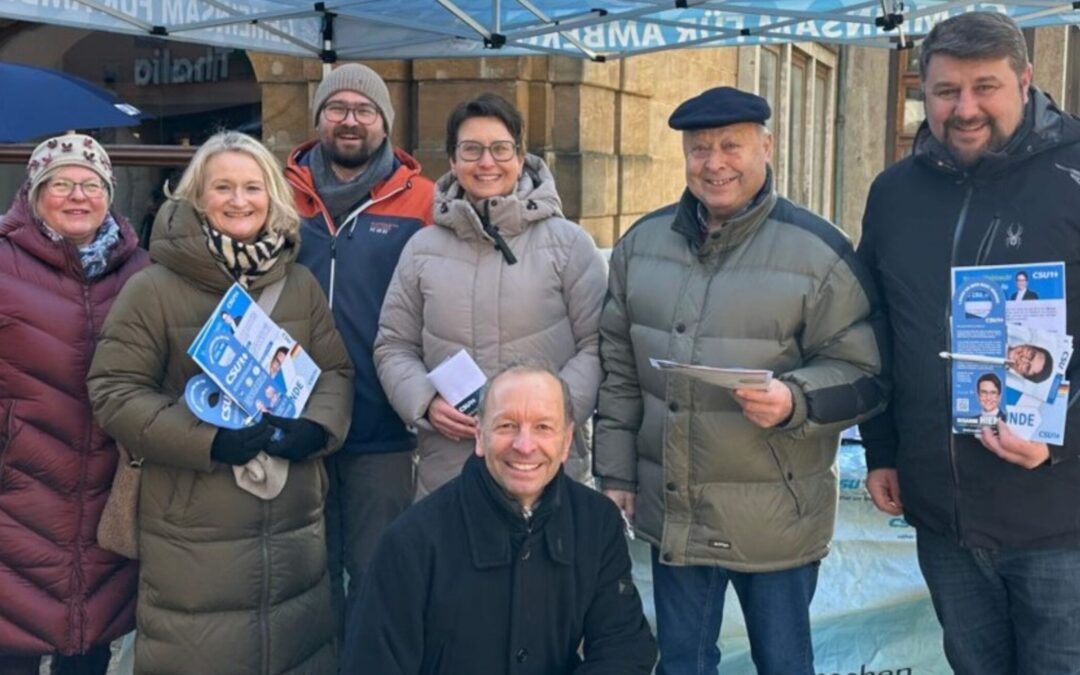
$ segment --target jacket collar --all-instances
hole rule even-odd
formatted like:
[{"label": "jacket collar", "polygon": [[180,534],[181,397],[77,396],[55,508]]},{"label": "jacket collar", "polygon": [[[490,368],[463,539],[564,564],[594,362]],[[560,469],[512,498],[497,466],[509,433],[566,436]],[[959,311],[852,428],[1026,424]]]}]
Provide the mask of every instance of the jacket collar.
[{"label": "jacket collar", "polygon": [[[336,229],[317,192],[308,162],[311,149],[319,142],[316,138],[300,145],[291,152],[286,161],[285,176],[293,190],[295,204],[301,218],[309,219],[322,214],[332,231]],[[411,187],[411,180],[422,172],[421,166],[417,160],[396,145],[393,149],[395,160],[395,170],[386,180],[375,185],[371,192],[371,198],[376,201],[391,193]]]},{"label": "jacket collar", "polygon": [[[150,253],[152,261],[163,265],[196,286],[215,293],[223,293],[234,284],[233,278],[219,265],[210,252],[205,234],[199,221],[200,217],[189,203],[179,200],[167,200],[157,213],[150,244]],[[266,273],[256,278],[249,291],[267,286],[286,275],[288,267],[295,259],[298,247],[298,235],[294,235],[278,255],[278,260]]]},{"label": "jacket collar", "polygon": [[964,167],[958,164],[950,152],[930,131],[926,120],[920,125],[913,146],[913,154],[917,160],[939,171],[977,179],[994,177],[1009,170],[1014,165],[1041,153],[1063,145],[1080,142],[1080,118],[1064,112],[1044,93],[1033,85],[1029,90],[1029,98],[1021,124],[1005,146],[1000,151],[987,153],[973,167]]},{"label": "jacket collar", "polygon": [[489,473],[482,458],[471,455],[459,476],[462,512],[473,564],[478,569],[488,569],[510,565],[519,546],[529,535],[529,531],[542,534],[550,558],[558,564],[572,565],[575,558],[572,514],[567,504],[568,496],[567,479],[561,469],[552,482],[547,487],[529,521],[525,520],[518,505],[508,498]]},{"label": "jacket collar", "polygon": [[746,207],[717,231],[711,232],[703,228],[699,215],[702,204],[687,187],[681,197],[671,229],[683,236],[699,258],[704,258],[734,249],[751,236],[767,218],[774,208],[778,197],[774,188],[772,168],[768,165],[765,184]]},{"label": "jacket collar", "polygon": [[485,232],[477,208],[486,209],[490,222],[504,237],[509,238],[519,235],[536,222],[553,217],[563,217],[560,199],[557,192],[553,175],[540,157],[530,154],[525,156],[524,165],[514,193],[485,200],[482,207],[473,205],[466,197],[463,189],[450,171],[436,182],[434,200],[434,223],[451,230],[462,240],[492,240]]}]

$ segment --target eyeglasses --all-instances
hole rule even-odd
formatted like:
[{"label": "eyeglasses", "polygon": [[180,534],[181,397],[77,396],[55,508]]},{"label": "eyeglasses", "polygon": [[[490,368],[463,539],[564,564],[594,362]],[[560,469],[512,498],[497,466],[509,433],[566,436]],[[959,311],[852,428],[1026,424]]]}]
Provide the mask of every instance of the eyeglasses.
[{"label": "eyeglasses", "polygon": [[464,141],[457,144],[456,149],[456,155],[459,160],[470,162],[479,161],[487,150],[495,161],[504,162],[512,160],[516,155],[518,147],[516,143],[509,141],[497,141],[487,146],[474,141]]},{"label": "eyeglasses", "polygon": [[359,124],[366,125],[374,123],[379,117],[379,112],[377,108],[367,105],[352,107],[343,104],[335,103],[331,103],[324,107],[324,115],[327,121],[334,123],[339,123],[345,121],[351,112]]},{"label": "eyeglasses", "polygon": [[76,187],[80,188],[85,196],[90,199],[101,197],[105,190],[105,187],[102,182],[92,179],[80,182],[76,182],[66,179],[54,179],[49,181],[47,188],[50,195],[57,197],[68,197],[73,194]]}]

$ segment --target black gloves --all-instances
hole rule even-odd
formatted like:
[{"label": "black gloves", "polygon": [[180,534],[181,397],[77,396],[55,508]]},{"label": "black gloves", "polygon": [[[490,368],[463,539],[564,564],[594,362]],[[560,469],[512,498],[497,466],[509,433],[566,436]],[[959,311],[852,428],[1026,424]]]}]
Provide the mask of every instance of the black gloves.
[{"label": "black gloves", "polygon": [[280,434],[266,446],[266,453],[293,461],[301,461],[325,447],[327,442],[327,433],[319,424],[302,418],[293,419],[264,415],[262,420],[281,430]]},{"label": "black gloves", "polygon": [[265,449],[270,442],[274,429],[267,421],[265,414],[260,422],[252,426],[240,429],[232,429],[220,428],[215,435],[211,449],[211,458],[216,462],[240,466],[245,464],[252,459],[261,451]]}]

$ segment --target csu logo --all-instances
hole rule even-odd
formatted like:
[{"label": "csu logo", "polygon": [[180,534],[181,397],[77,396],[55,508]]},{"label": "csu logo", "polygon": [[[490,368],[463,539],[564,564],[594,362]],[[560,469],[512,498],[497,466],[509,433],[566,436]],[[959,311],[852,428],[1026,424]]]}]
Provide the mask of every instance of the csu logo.
[{"label": "csu logo", "polygon": [[390,221],[372,221],[370,225],[370,232],[377,234],[384,235],[388,234],[398,227],[398,223]]}]

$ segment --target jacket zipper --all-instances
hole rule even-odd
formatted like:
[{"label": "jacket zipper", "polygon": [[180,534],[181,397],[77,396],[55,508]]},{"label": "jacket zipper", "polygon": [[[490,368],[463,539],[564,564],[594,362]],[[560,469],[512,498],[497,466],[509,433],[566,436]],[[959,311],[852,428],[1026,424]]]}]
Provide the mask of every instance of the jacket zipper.
[{"label": "jacket zipper", "polygon": [[[72,622],[70,626],[72,633],[71,639],[78,654],[86,650],[84,635],[85,630],[85,580],[81,558],[83,541],[82,537],[85,500],[87,466],[92,430],[92,420],[87,416],[79,462],[79,478],[76,503],[76,532],[73,550],[73,572],[76,592],[70,595],[72,605],[69,609]],[[83,281],[82,288],[88,344],[93,344],[94,336],[92,306],[91,308],[89,282]]]},{"label": "jacket zipper", "polygon": [[268,539],[269,535],[270,501],[264,499],[263,506],[261,537],[262,583],[259,613],[259,621],[262,640],[262,672],[266,675],[270,675],[270,643],[271,639],[269,621],[270,548]]},{"label": "jacket zipper", "polygon": [[370,207],[397,195],[411,185],[411,181],[407,181],[405,185],[399,187],[376,199],[370,199],[361,205],[348,216],[341,227],[332,232],[330,270],[328,293],[328,307],[333,310],[336,269],[336,247],[338,238],[343,230],[348,230],[348,238],[351,239],[358,217]]},{"label": "jacket zipper", "polygon": [[[955,446],[955,435],[952,429],[952,413],[951,409],[952,385],[951,371],[953,366],[950,362],[945,369],[945,379],[946,391],[951,403],[946,407],[948,438],[948,446],[951,471],[956,488],[953,493],[953,505],[955,526],[961,545],[965,544],[961,518],[959,500],[959,491],[960,485]],[[952,296],[951,268],[957,266],[958,247],[966,221],[974,189],[970,181],[967,186],[959,215],[955,226],[950,259],[950,267],[949,300],[945,307],[946,321],[946,351],[953,351],[952,338],[952,318],[951,314]]]}]

